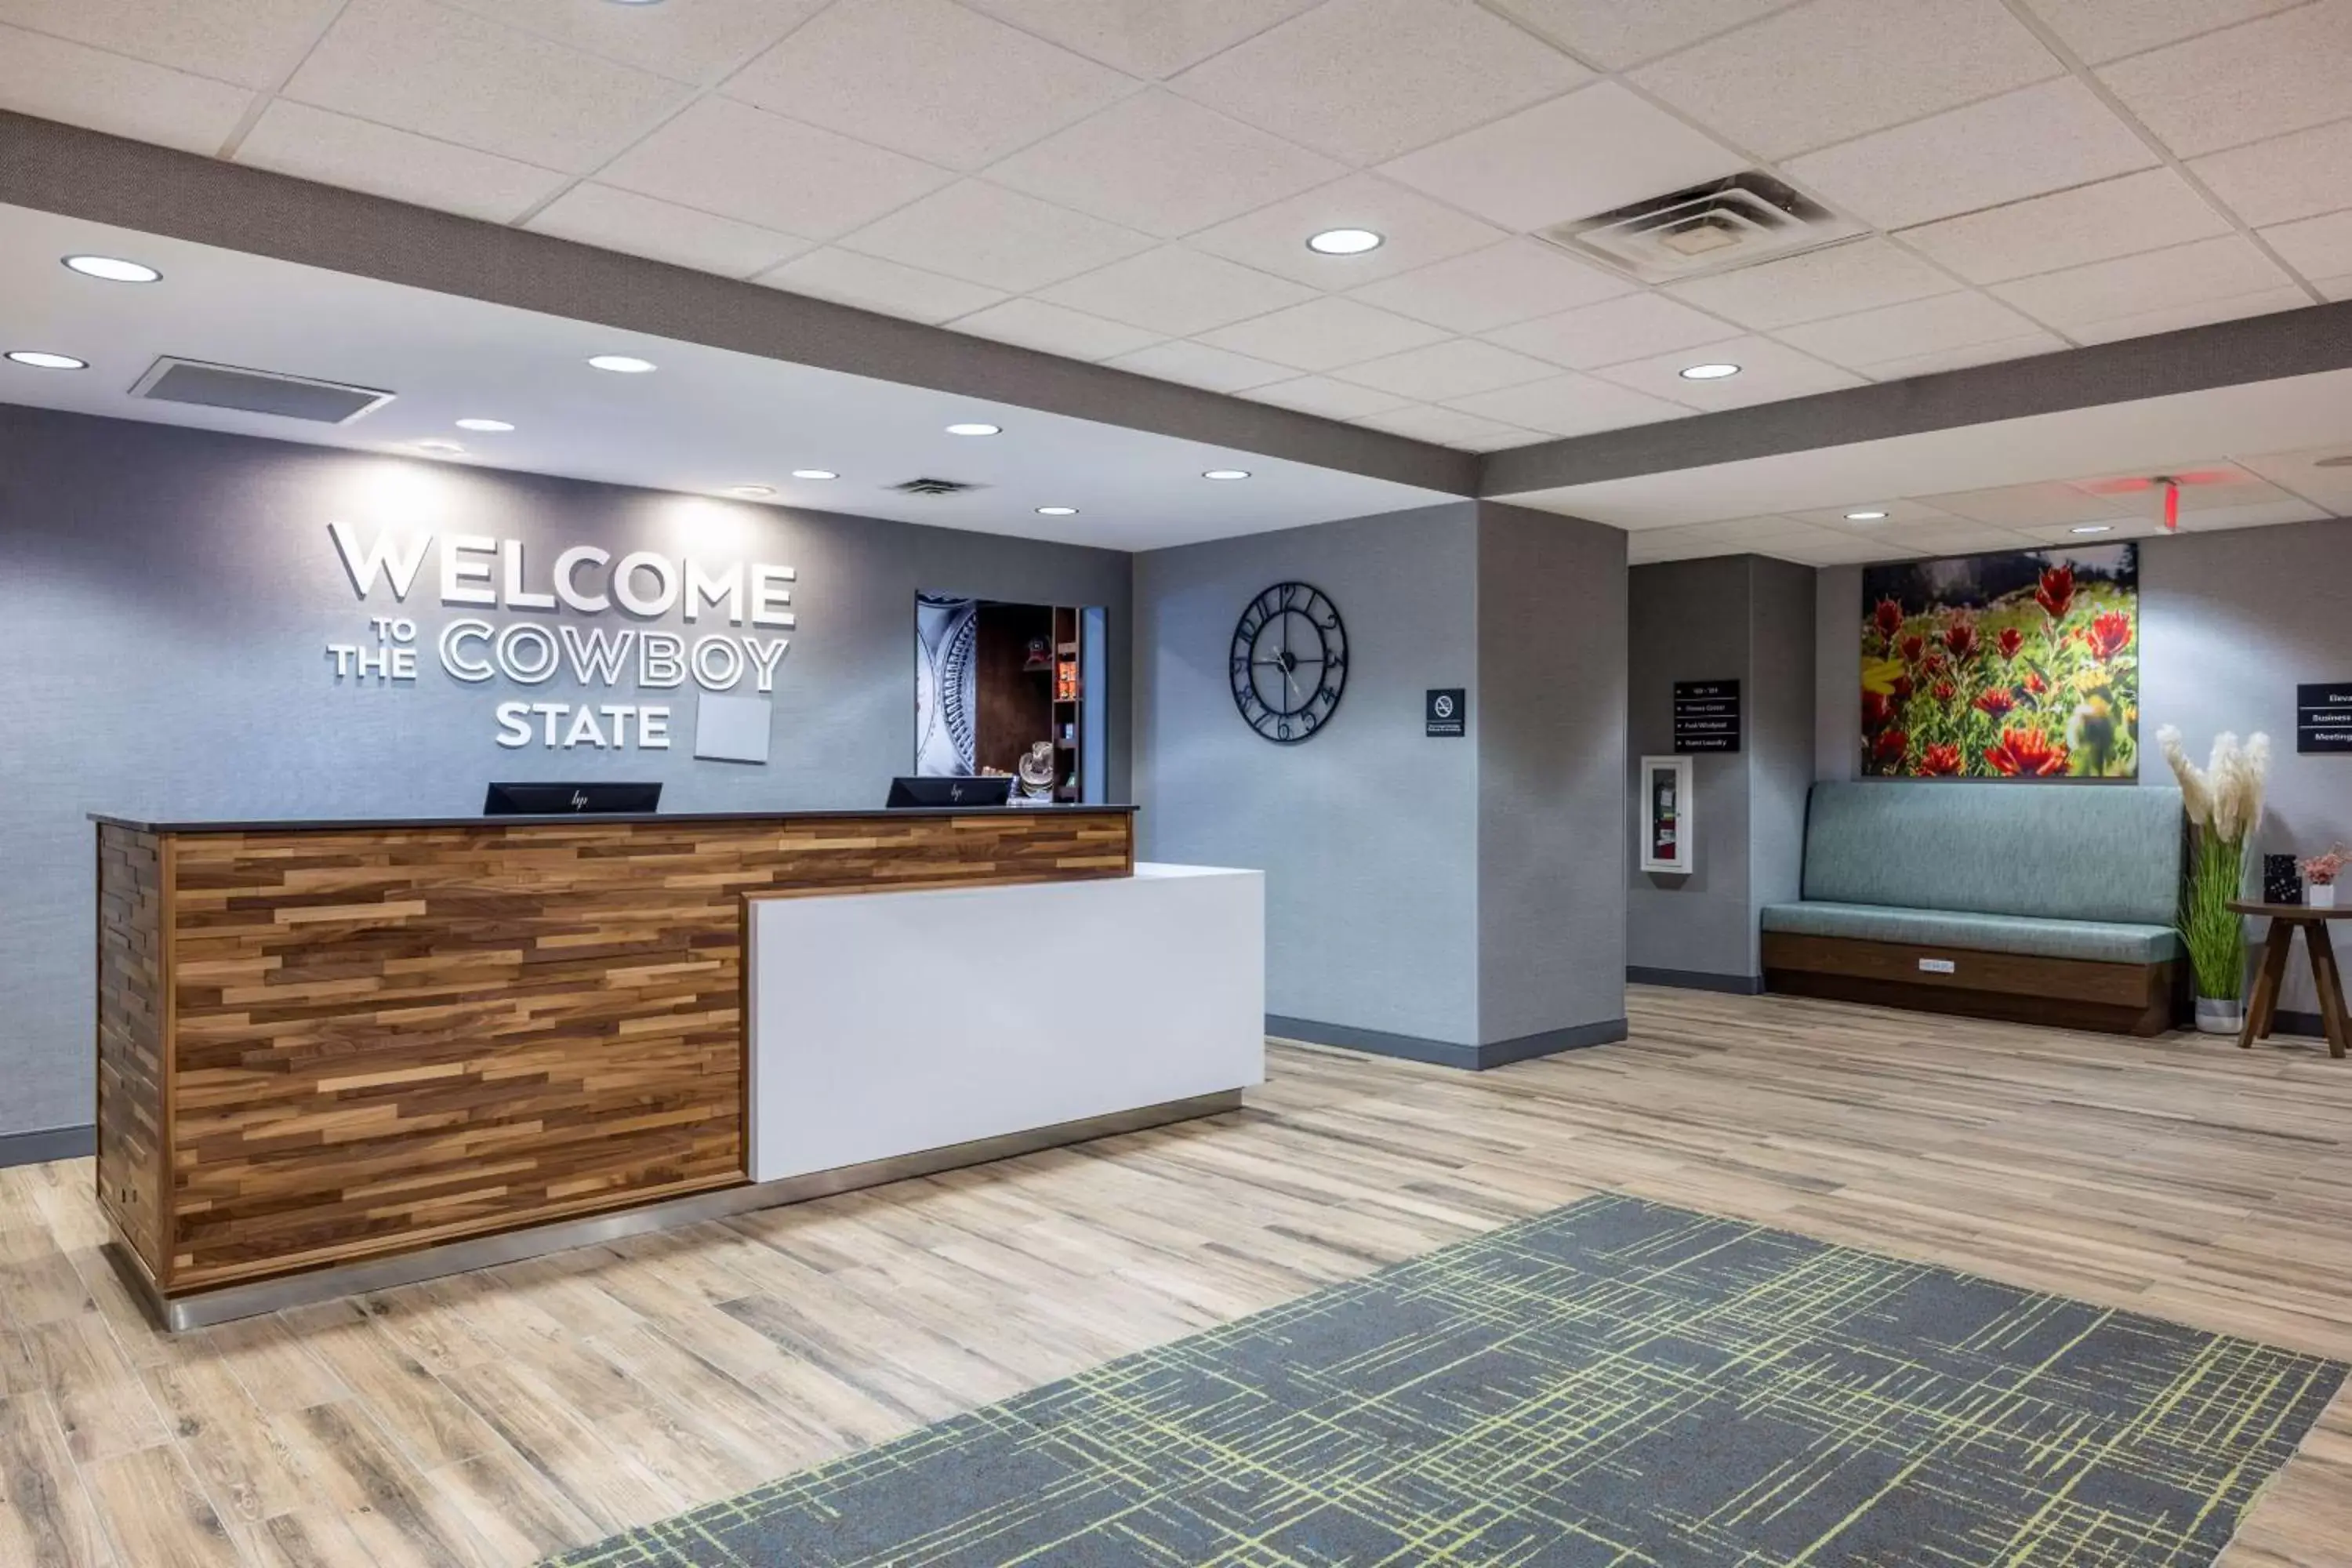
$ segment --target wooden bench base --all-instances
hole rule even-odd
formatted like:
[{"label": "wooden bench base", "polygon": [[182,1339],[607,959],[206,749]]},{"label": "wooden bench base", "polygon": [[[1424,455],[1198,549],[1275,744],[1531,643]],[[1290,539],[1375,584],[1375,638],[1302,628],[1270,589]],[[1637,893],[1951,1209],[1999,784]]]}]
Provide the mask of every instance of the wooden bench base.
[{"label": "wooden bench base", "polygon": [[2003,952],[1766,931],[1761,938],[1766,990],[1880,1005],[2147,1037],[2163,1033],[2174,1025],[2176,1007],[2176,963],[2135,964],[2046,958]]}]

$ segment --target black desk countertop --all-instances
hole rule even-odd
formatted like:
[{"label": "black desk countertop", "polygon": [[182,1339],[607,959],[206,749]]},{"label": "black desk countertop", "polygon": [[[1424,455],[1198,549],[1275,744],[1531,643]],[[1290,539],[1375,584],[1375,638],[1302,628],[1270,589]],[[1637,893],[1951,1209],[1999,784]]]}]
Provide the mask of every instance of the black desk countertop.
[{"label": "black desk countertop", "polygon": [[851,818],[982,817],[1088,813],[1135,813],[1134,805],[1056,804],[1022,806],[855,808],[693,813],[594,813],[355,819],[146,821],[89,812],[90,822],[142,832],[179,833],[351,832],[378,830],[503,827],[555,825],[593,825],[791,822]]}]

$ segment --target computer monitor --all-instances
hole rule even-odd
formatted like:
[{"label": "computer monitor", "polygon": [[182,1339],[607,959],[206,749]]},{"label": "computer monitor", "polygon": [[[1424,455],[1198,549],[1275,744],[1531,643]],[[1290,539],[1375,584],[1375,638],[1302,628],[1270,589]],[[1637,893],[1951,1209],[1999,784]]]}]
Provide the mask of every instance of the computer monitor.
[{"label": "computer monitor", "polygon": [[943,776],[899,777],[893,780],[886,804],[886,808],[1005,806],[1013,780],[1010,775],[991,776]]},{"label": "computer monitor", "polygon": [[488,785],[483,812],[485,816],[529,815],[533,816],[625,813],[651,814],[656,812],[662,785],[655,784],[582,783],[493,783]]}]

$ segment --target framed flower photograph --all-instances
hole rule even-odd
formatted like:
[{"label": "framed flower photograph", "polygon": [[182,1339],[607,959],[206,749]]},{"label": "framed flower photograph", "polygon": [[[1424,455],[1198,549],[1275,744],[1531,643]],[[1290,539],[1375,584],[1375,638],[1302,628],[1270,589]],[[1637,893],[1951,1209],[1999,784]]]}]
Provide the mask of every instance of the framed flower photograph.
[{"label": "framed flower photograph", "polygon": [[2082,548],[2057,548],[1878,564],[1863,571],[1859,761],[1864,776],[2044,780],[2137,778],[2138,767],[2138,590],[2137,544],[2128,542]]}]

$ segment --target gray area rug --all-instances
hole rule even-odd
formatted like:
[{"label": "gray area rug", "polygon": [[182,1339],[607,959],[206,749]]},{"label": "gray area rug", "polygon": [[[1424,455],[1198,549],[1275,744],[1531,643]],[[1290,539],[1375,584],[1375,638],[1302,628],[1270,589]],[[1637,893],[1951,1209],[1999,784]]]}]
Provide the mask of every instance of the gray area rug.
[{"label": "gray area rug", "polygon": [[2018,1564],[2183,1568],[2210,1563],[2343,1382],[2343,1364],[1669,1206],[1603,1194],[1077,1376],[556,1560],[566,1568],[874,1568],[879,1565],[1536,1564],[1599,1568],[1969,1567]]}]

